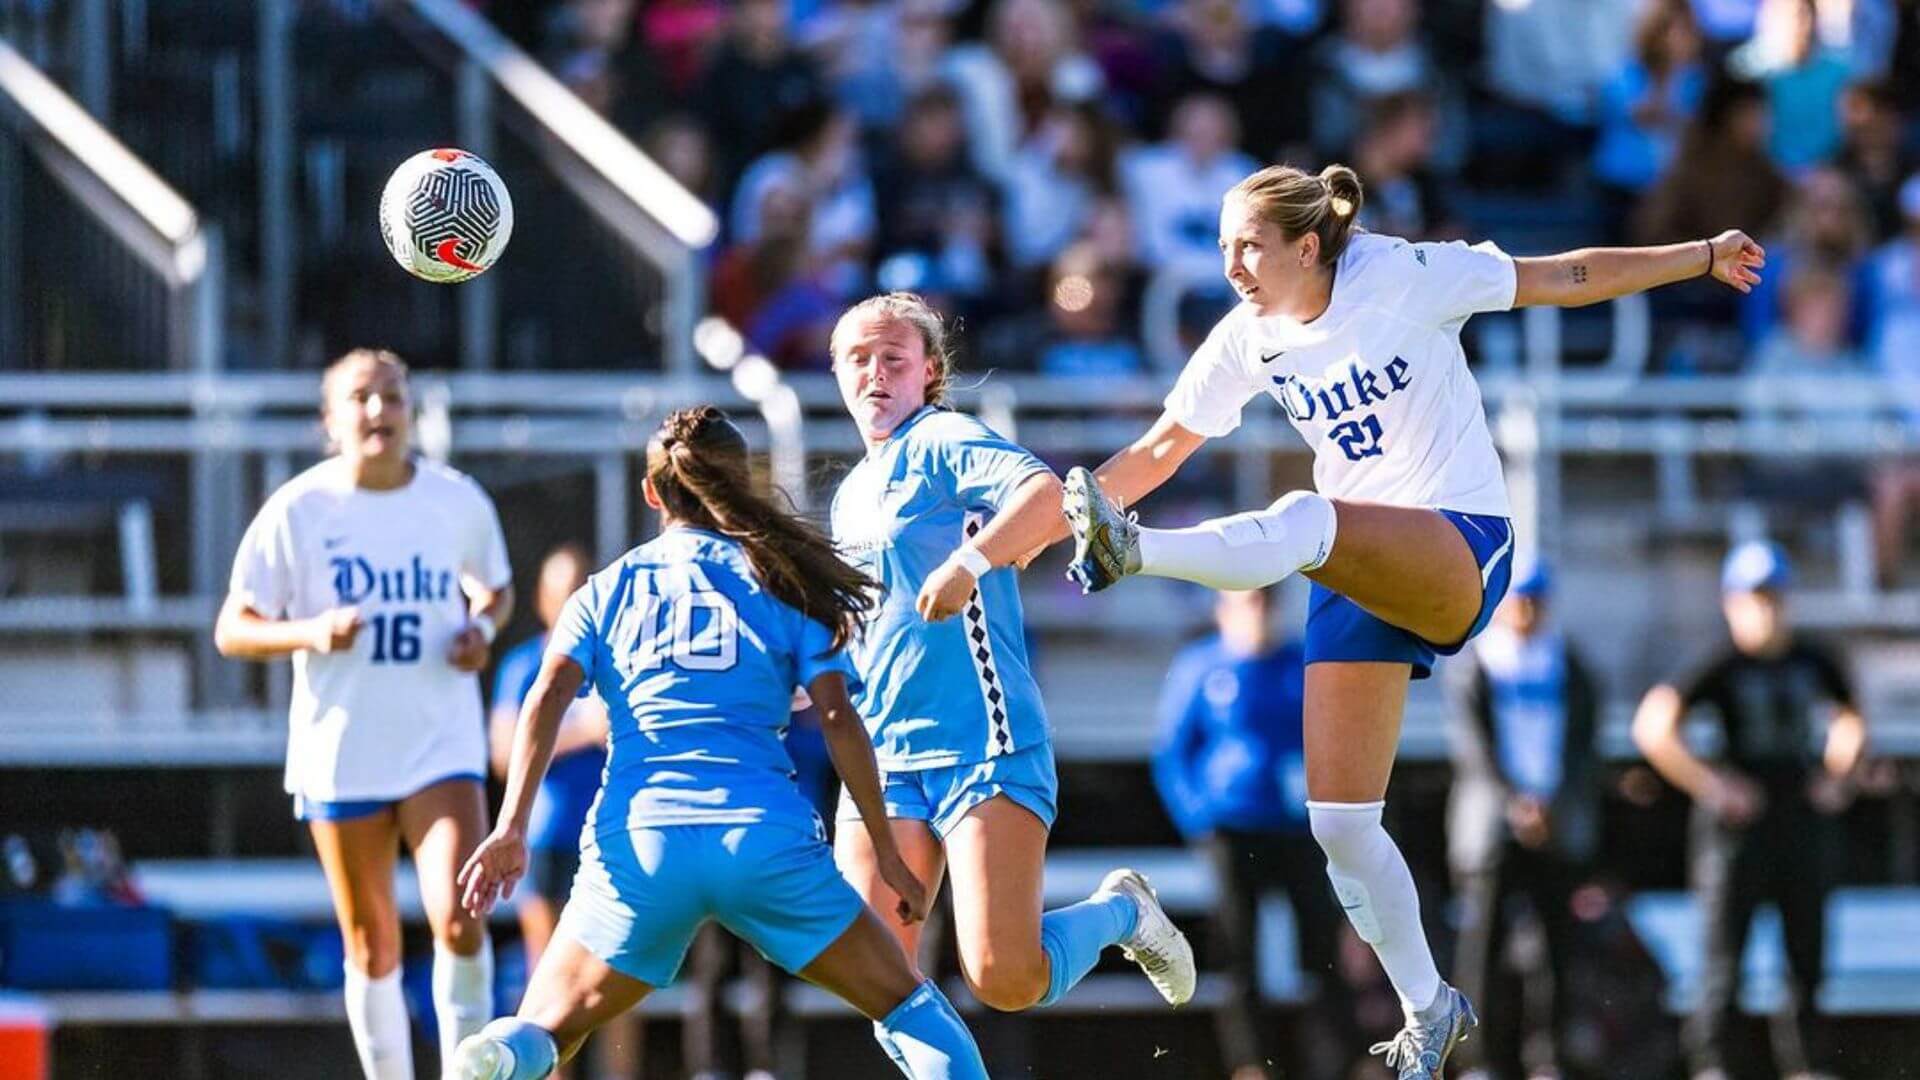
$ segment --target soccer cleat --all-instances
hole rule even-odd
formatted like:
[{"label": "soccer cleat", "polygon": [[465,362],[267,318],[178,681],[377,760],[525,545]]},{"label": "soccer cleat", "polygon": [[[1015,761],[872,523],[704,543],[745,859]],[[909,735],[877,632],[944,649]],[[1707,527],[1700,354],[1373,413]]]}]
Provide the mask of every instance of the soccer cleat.
[{"label": "soccer cleat", "polygon": [[1448,1007],[1443,1026],[1428,1026],[1410,1020],[1394,1039],[1376,1044],[1369,1049],[1369,1054],[1384,1054],[1386,1066],[1395,1069],[1396,1080],[1442,1080],[1444,1066],[1453,1049],[1468,1038],[1469,1032],[1478,1025],[1478,1019],[1466,997],[1450,986],[1442,984],[1442,992],[1448,996]]},{"label": "soccer cleat", "polygon": [[1163,998],[1176,1007],[1185,1004],[1193,996],[1197,977],[1193,951],[1187,939],[1166,914],[1149,882],[1137,871],[1122,868],[1109,872],[1094,895],[1123,894],[1133,900],[1138,911],[1134,933],[1121,944],[1124,955],[1139,965]]},{"label": "soccer cleat", "polygon": [[1077,466],[1069,471],[1064,486],[1063,508],[1075,538],[1074,556],[1067,575],[1082,586],[1084,593],[1097,592],[1141,568],[1138,540],[1139,532],[1136,516],[1123,513],[1109,501],[1087,469]]},{"label": "soccer cleat", "polygon": [[446,1073],[447,1080],[504,1080],[512,1075],[517,1063],[512,1050],[501,1041],[482,1034],[476,1034],[462,1041],[456,1049]]}]

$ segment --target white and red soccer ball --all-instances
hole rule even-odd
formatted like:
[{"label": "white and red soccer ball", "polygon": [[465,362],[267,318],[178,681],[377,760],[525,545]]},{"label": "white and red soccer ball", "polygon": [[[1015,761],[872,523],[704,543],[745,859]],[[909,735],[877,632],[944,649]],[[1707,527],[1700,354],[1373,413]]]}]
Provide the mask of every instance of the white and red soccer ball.
[{"label": "white and red soccer ball", "polygon": [[513,229],[513,206],[507,188],[494,169],[478,156],[460,149],[443,148],[420,152],[402,163],[390,177],[383,190],[379,213],[381,233],[387,248],[401,267],[415,276],[431,282],[450,283],[468,280],[491,267],[505,250]]}]

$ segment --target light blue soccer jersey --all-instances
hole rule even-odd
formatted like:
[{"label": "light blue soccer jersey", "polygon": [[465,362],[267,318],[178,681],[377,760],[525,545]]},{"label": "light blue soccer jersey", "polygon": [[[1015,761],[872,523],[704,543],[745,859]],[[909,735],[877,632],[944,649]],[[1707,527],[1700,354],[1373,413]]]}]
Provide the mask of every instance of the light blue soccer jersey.
[{"label": "light blue soccer jersey", "polygon": [[814,809],[796,787],[782,735],[788,723],[793,689],[830,670],[847,674],[850,689],[858,682],[846,653],[832,651],[831,630],[773,596],[754,578],[742,548],[729,538],[690,528],[674,528],[598,572],[570,598],[550,636],[548,649],[578,663],[609,709],[611,737],[606,781],[587,823],[590,833],[600,837],[634,828],[692,824],[749,824],[777,818],[813,822]]},{"label": "light blue soccer jersey", "polygon": [[1001,508],[1021,483],[1047,466],[969,415],[927,406],[857,464],[838,488],[832,507],[833,536],[843,555],[881,582],[885,592],[862,637],[850,648],[863,685],[853,700],[870,729],[881,769],[899,771],[940,768],[981,761],[1047,742],[1045,711],[1029,663],[1016,571],[1005,567],[988,573],[961,616],[929,624],[914,609],[924,580]]}]

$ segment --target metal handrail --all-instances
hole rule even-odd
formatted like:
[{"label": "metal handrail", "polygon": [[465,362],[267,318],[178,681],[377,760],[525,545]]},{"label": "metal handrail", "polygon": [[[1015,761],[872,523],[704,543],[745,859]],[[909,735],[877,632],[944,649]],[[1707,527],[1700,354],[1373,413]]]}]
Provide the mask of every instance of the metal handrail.
[{"label": "metal handrail", "polygon": [[177,299],[172,355],[175,367],[211,371],[218,366],[221,350],[220,247],[217,229],[203,225],[194,208],[71,97],[4,39],[0,41],[0,115],[11,120],[48,173],[121,243],[166,283]]}]

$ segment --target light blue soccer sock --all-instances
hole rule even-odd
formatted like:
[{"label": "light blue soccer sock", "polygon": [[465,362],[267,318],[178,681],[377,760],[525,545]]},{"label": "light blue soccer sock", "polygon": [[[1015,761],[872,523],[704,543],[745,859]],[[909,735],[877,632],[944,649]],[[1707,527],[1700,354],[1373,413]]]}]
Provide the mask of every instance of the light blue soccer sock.
[{"label": "light blue soccer sock", "polygon": [[1046,994],[1037,1004],[1045,1007],[1056,1003],[1095,966],[1102,951],[1107,947],[1127,940],[1134,932],[1139,914],[1137,906],[1131,898],[1121,893],[1109,893],[1043,914],[1041,932],[1042,946],[1050,962],[1049,982]]},{"label": "light blue soccer sock", "polygon": [[545,1028],[517,1018],[501,1018],[491,1022],[472,1038],[494,1041],[512,1054],[513,1064],[512,1070],[486,1080],[544,1080],[558,1065],[557,1047],[553,1037]]},{"label": "light blue soccer sock", "polygon": [[906,1075],[911,1075],[911,1068],[907,1059],[882,1021],[875,1021],[872,1026],[875,1040],[890,1060]]},{"label": "light blue soccer sock", "polygon": [[890,1054],[910,1080],[988,1080],[988,1075],[975,1040],[949,1001],[931,980],[925,982],[876,1026],[886,1036],[880,1040],[883,1047],[891,1045]]}]

